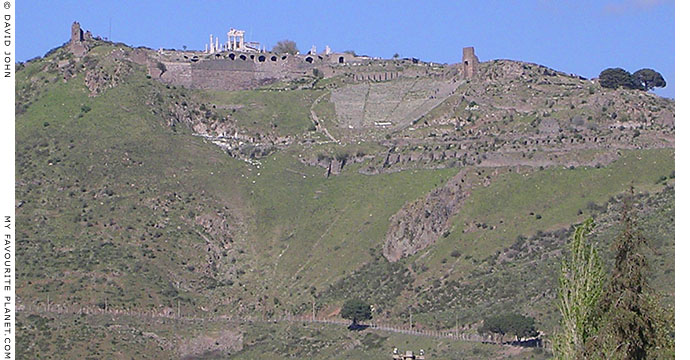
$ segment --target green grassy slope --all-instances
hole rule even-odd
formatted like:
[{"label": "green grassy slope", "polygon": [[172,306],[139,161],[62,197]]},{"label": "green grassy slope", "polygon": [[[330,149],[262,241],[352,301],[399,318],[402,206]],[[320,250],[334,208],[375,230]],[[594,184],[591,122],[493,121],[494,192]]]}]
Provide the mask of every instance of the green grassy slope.
[{"label": "green grassy slope", "polygon": [[[461,324],[470,325],[487,316],[512,309],[534,316],[549,331],[556,325],[555,295],[561,252],[567,239],[569,227],[601,212],[599,204],[607,204],[610,199],[625,192],[632,183],[639,192],[664,194],[666,184],[658,179],[673,176],[673,150],[644,150],[626,152],[610,166],[598,168],[561,168],[524,170],[519,174],[510,171],[495,176],[489,186],[475,189],[454,220],[455,225],[430,248],[397,264],[387,264],[381,259],[372,261],[365,267],[333,285],[322,294],[326,302],[347,296],[351,289],[400,321],[406,320],[408,308],[412,308],[416,319],[423,327],[452,328],[457,317]],[[673,207],[672,196],[650,195],[655,209],[644,213],[642,223],[656,250],[649,255],[653,265],[652,284],[667,299],[673,296],[673,279],[673,217],[667,214]],[[596,236],[604,251],[616,235],[616,222],[608,219],[601,224],[603,231]],[[490,170],[477,170],[484,176],[492,176]]]},{"label": "green grassy slope", "polygon": [[[616,235],[614,198],[632,185],[645,194],[641,224],[651,243],[652,282],[666,303],[673,303],[674,248],[673,189],[674,149],[620,150],[619,158],[608,166],[565,168],[468,168],[471,176],[491,182],[488,186],[475,186],[446,233],[424,251],[391,264],[380,253],[392,216],[406,204],[443,185],[460,170],[411,165],[409,170],[365,176],[357,171],[374,163],[349,163],[340,174],[326,177],[324,167],[305,165],[303,159],[361,153],[374,156],[409,140],[404,130],[392,141],[315,144],[308,139],[326,139],[313,130],[309,107],[324,94],[314,109],[327,127],[336,126],[335,109],[325,88],[228,92],[199,91],[168,86],[147,77],[145,67],[109,57],[112,51],[128,51],[123,45],[99,45],[80,64],[62,48],[25,65],[17,72],[16,169],[18,294],[22,303],[84,304],[102,307],[173,312],[179,302],[185,313],[209,317],[219,314],[272,316],[310,311],[313,300],[320,315],[335,315],[345,297],[363,297],[375,305],[374,318],[405,324],[410,310],[418,327],[450,329],[457,321],[471,331],[483,317],[512,309],[535,317],[541,329],[551,331],[558,320],[553,301],[560,257],[570,226],[594,215],[601,226],[595,237],[603,248]],[[235,358],[280,358],[298,356],[313,358],[385,358],[393,347],[428,350],[436,358],[544,358],[531,350],[508,355],[498,347],[367,332],[354,334],[328,325],[244,325],[244,348]],[[179,349],[135,332],[152,331],[168,339],[220,331],[219,324],[197,326],[189,334],[170,323],[141,324],[129,318],[136,331],[111,332],[123,323],[118,320],[22,315],[18,343],[45,358],[62,351],[77,357],[167,358],[179,355]],[[194,134],[187,125],[204,119],[227,119],[245,135],[290,136],[296,141],[276,147],[252,164],[234,159],[219,147]],[[117,84],[92,97],[85,84],[85,71],[122,69]],[[427,132],[437,131],[434,122],[449,115],[465,117],[467,101],[458,93],[429,114]],[[209,111],[198,120],[180,119],[180,108],[199,109],[198,101]],[[71,61],[77,75],[63,79],[58,60]],[[493,101],[502,106],[521,101],[513,95]],[[530,119],[518,117],[512,123],[534,130]],[[229,351],[194,355],[198,358],[223,358]],[[571,108],[566,100],[560,105],[564,122]],[[595,156],[596,149],[563,156]],[[99,340],[88,344],[83,334],[94,334]],[[337,129],[332,134],[345,137],[351,130]],[[57,334],[60,326],[68,326],[65,335]],[[466,82],[459,90],[473,90]]]},{"label": "green grassy slope", "polygon": [[[283,324],[251,323],[238,324],[221,321],[211,321],[196,323],[162,319],[153,320],[130,317],[113,318],[108,316],[64,316],[29,315],[20,317],[18,324],[20,342],[29,345],[18,350],[18,358],[45,359],[56,358],[54,354],[60,354],[60,358],[96,360],[94,359],[171,359],[178,358],[188,360],[245,359],[283,359],[287,357],[315,359],[350,359],[354,358],[389,359],[394,349],[418,351],[423,348],[430,359],[461,359],[474,360],[491,358],[514,359],[547,359],[549,354],[541,349],[508,348],[492,344],[472,343],[426,337],[415,337],[403,334],[370,331],[352,332],[341,326],[324,324],[290,323]],[[242,331],[242,336],[236,336],[236,331]],[[238,345],[243,347],[241,351],[235,350]]]},{"label": "green grassy slope", "polygon": [[[209,282],[222,280],[223,276],[206,271],[208,251],[195,220],[197,216],[224,211],[230,216],[238,216],[234,209],[245,207],[234,176],[243,164],[228,157],[220,149],[185,131],[175,131],[164,125],[144,102],[153,93],[166,91],[164,87],[147,79],[138,71],[122,85],[112,89],[102,96],[89,98],[80,75],[66,82],[55,82],[17,118],[17,179],[16,198],[23,203],[17,210],[19,238],[17,252],[18,261],[23,264],[19,273],[19,296],[26,299],[41,299],[50,294],[54,301],[97,303],[108,297],[114,306],[136,306],[169,304],[178,296],[186,300]],[[232,265],[219,262],[218,267],[228,270]]]},{"label": "green grassy slope", "polygon": [[520,235],[531,236],[539,230],[555,230],[583,220],[585,215],[581,210],[586,209],[588,202],[601,202],[633,185],[642,191],[657,191],[663,187],[655,182],[661,177],[670,174],[674,168],[674,150],[664,149],[627,152],[618,160],[608,166],[597,169],[584,167],[572,169],[556,168],[519,173],[510,173],[499,176],[489,187],[476,189],[455,219],[453,229],[439,244],[425,261],[435,264],[442,264],[438,257],[447,256],[453,249],[477,259],[482,259],[509,245]]},{"label": "green grassy slope", "polygon": [[[229,359],[283,359],[287,357],[318,359],[390,359],[394,348],[404,351],[411,350],[418,354],[420,349],[424,349],[428,359],[487,359],[491,358],[514,359],[547,359],[547,354],[541,349],[529,349],[507,348],[491,344],[472,343],[443,339],[424,337],[414,337],[402,334],[369,331],[353,332],[341,327],[331,325],[297,324],[285,325],[253,325],[245,334],[245,349],[233,355]],[[219,356],[207,359],[220,359],[225,357]]]},{"label": "green grassy slope", "polygon": [[[255,189],[251,197],[257,208],[257,237],[263,240],[268,247],[264,253],[273,255],[269,261],[277,261],[270,278],[277,284],[291,288],[304,285],[321,287],[343,274],[348,273],[369,258],[370,249],[378,250],[380,240],[385,234],[388,224],[388,218],[406,202],[420,196],[445,182],[455,171],[451,169],[442,171],[420,170],[371,177],[352,172],[328,179],[323,178],[321,169],[298,166],[294,160],[277,156],[277,160],[267,161],[256,178]],[[305,177],[299,173],[312,174]]]},{"label": "green grassy slope", "polygon": [[[20,296],[30,302],[49,298],[54,302],[104,304],[107,300],[112,307],[172,306],[178,299],[195,308],[221,307],[225,311],[238,311],[228,298],[244,298],[253,307],[265,292],[298,306],[307,287],[322,287],[365,263],[387,229],[387,218],[403,205],[446,181],[455,170],[419,170],[373,177],[357,174],[352,168],[340,177],[325,179],[321,168],[308,167],[298,162],[298,150],[288,150],[264,159],[259,169],[226,156],[222,150],[180,127],[166,127],[165,106],[190,96],[185,90],[172,89],[147,78],[136,66],[127,81],[97,97],[89,97],[81,74],[66,82],[49,83],[17,119],[17,199],[23,203],[17,213],[21,225],[18,257],[26,266],[21,272]],[[217,230],[219,223],[204,224],[207,218],[224,220],[225,230]],[[19,71],[19,83],[29,82],[32,74]]]}]

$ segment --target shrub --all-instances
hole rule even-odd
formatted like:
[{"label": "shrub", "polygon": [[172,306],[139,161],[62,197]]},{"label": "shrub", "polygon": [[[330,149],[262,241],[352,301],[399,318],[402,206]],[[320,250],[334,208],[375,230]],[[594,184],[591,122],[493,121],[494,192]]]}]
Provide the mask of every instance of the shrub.
[{"label": "shrub", "polygon": [[157,62],[156,66],[161,72],[161,74],[167,71],[166,65],[159,61],[160,62]]},{"label": "shrub", "polygon": [[276,53],[287,53],[293,55],[297,54],[298,52],[297,46],[295,42],[291,40],[283,40],[279,42],[273,47],[272,51]]}]

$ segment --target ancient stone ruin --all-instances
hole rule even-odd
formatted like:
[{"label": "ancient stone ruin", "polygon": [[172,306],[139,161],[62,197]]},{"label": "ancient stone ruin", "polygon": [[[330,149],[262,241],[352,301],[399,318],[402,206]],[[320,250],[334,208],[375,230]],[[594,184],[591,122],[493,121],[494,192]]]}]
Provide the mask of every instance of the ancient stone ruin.
[{"label": "ancient stone ruin", "polygon": [[463,53],[462,66],[464,78],[469,79],[473,77],[477,73],[479,66],[479,61],[477,56],[475,55],[473,47],[463,47]]},{"label": "ancient stone ruin", "polygon": [[[471,47],[463,49],[463,63],[446,66],[423,62],[417,59],[381,59],[357,55],[352,52],[334,52],[327,45],[323,52],[319,53],[314,45],[306,54],[291,54],[268,51],[257,42],[249,41],[245,38],[245,31],[232,28],[227,33],[227,40],[222,43],[218,37],[211,35],[203,51],[171,50],[147,50],[147,63],[150,76],[168,84],[203,89],[230,90],[250,89],[283,80],[293,80],[318,74],[326,78],[340,75],[344,75],[354,82],[385,82],[401,78],[420,78],[447,79],[460,75],[460,79],[468,79],[476,75],[478,71],[479,61]],[[69,48],[74,55],[80,57],[89,52],[89,43],[93,40],[90,32],[83,32],[78,22],[73,22]]]},{"label": "ancient stone ruin", "polygon": [[[88,47],[85,43],[85,37],[84,33],[81,28],[79,23],[75,21],[71,27],[71,32],[70,41],[68,45],[69,49],[75,56],[80,57],[88,52]],[[91,33],[87,32],[86,40],[89,40],[91,37]]]},{"label": "ancient stone ruin", "polygon": [[413,351],[405,351],[404,354],[396,348],[393,351],[392,359],[395,360],[425,360],[426,358],[424,355],[424,350],[420,350],[419,354],[415,355]]}]

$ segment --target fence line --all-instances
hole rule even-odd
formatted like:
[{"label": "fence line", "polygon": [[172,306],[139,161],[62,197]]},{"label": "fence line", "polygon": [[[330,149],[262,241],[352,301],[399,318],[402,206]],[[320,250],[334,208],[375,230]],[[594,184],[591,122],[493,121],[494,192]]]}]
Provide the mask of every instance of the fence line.
[{"label": "fence line", "polygon": [[[49,303],[24,304],[18,304],[16,308],[17,312],[93,315],[130,316],[153,319],[157,318],[196,322],[213,321],[226,321],[236,323],[266,323],[289,322],[316,323],[339,325],[348,325],[352,323],[345,319],[312,317],[312,314],[293,315],[287,314],[269,319],[255,316],[232,316],[224,315],[209,317],[182,316],[169,308],[161,310],[149,309],[117,309],[109,308],[107,304],[103,306],[90,306]],[[370,322],[361,322],[360,325],[373,330],[419,336],[460,340],[469,342],[500,343],[496,338],[490,335],[486,336],[475,333],[460,332],[456,329],[449,329],[444,331],[436,330],[414,329],[397,325],[372,321]]]}]

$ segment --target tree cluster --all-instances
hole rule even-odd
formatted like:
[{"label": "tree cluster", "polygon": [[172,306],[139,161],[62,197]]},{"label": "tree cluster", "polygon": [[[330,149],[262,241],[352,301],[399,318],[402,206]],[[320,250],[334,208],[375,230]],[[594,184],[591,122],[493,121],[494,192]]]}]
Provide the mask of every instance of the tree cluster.
[{"label": "tree cluster", "polygon": [[645,253],[647,242],[637,227],[631,202],[632,194],[624,202],[621,217],[621,232],[612,245],[615,258],[613,267],[608,273],[601,271],[602,265],[593,246],[587,242],[585,236],[592,228],[590,221],[577,229],[571,247],[571,259],[563,265],[559,291],[559,309],[562,315],[561,330],[554,340],[554,352],[557,359],[662,359],[673,358],[674,346],[673,309],[667,309],[659,304],[658,297],[647,283],[647,264]]},{"label": "tree cluster", "polygon": [[632,74],[621,68],[607,68],[600,73],[599,77],[599,81],[602,87],[615,89],[621,87],[631,89],[635,89],[648,91],[656,87],[666,87],[666,82],[662,75],[653,69],[641,69]]},{"label": "tree cluster", "polygon": [[517,313],[512,312],[495,316],[487,317],[484,321],[482,326],[477,330],[481,333],[493,333],[503,335],[515,335],[518,339],[522,339],[528,337],[536,336],[538,333],[535,327],[535,322],[534,318],[525,316]]}]

